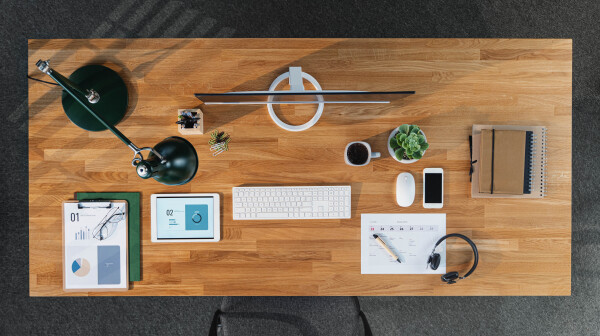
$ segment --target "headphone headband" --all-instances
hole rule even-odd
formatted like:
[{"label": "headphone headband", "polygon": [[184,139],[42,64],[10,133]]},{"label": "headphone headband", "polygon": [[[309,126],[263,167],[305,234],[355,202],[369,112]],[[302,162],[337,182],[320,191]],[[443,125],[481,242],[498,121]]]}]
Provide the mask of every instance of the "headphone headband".
[{"label": "headphone headband", "polygon": [[479,254],[478,255],[478,250],[474,242],[469,238],[464,235],[456,233],[452,233],[444,236],[439,239],[436,243],[432,252],[432,254],[434,253],[436,248],[445,240],[448,238],[454,237],[462,239],[468,243],[471,247],[474,255],[474,259],[472,267],[470,269],[464,276],[460,277],[460,279],[463,279],[467,277],[474,272],[478,264]]}]

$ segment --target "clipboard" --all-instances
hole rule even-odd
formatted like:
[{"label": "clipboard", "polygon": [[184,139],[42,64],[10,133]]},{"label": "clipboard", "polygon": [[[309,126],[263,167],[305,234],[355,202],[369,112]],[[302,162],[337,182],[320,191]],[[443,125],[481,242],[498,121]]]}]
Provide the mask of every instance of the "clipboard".
[{"label": "clipboard", "polygon": [[128,204],[126,200],[112,200],[110,201],[63,201],[62,250],[63,276],[63,290],[67,292],[119,291],[129,290],[128,243]]},{"label": "clipboard", "polygon": [[89,200],[99,201],[102,200],[106,201],[115,200],[126,200],[128,203],[128,248],[129,252],[128,256],[129,266],[129,282],[141,281],[141,269],[140,222],[140,192],[75,192],[75,199],[80,201]]}]

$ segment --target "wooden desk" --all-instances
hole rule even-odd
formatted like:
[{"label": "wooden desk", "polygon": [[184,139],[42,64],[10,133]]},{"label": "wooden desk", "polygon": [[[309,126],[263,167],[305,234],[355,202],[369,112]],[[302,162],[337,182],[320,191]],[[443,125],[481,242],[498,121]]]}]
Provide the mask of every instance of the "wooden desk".
[{"label": "wooden desk", "polygon": [[[571,134],[572,40],[463,39],[163,39],[105,40],[29,40],[28,74],[48,81],[34,66],[37,59],[51,59],[53,68],[66,75],[87,63],[102,63],[118,71],[129,86],[131,100],[128,115],[117,127],[139,146],[151,146],[166,137],[178,134],[174,123],[177,109],[200,106],[193,93],[267,89],[272,80],[290,66],[300,66],[317,79],[325,89],[369,90],[416,90],[416,94],[391,105],[327,105],[320,121],[312,129],[296,134],[275,127],[264,106],[203,107],[206,133],[216,128],[232,134],[231,151],[213,158],[207,144],[209,134],[186,137],[195,145],[201,165],[193,182],[175,187],[139,179],[130,164],[133,153],[109,132],[91,133],[72,125],[62,111],[59,88],[29,80],[30,295],[75,295],[62,292],[61,261],[61,203],[78,191],[140,191],[142,195],[142,279],[125,292],[88,295],[571,295]],[[442,284],[438,275],[360,275],[360,213],[406,213],[447,212],[447,231],[465,233],[477,242],[481,255],[479,267],[469,279],[450,286]],[[545,124],[549,128],[548,197],[542,200],[470,199],[468,136],[474,123]],[[247,184],[264,185],[350,184],[352,188],[352,220],[232,221],[231,187]],[[218,192],[222,195],[223,240],[218,243],[192,244],[154,244],[150,242],[150,194],[163,193]],[[398,163],[386,154],[386,140],[391,129],[406,122],[421,125],[431,145],[423,159],[409,166]],[[442,211],[421,208],[422,169],[441,166],[445,171],[445,203]],[[384,156],[364,168],[344,165],[343,150],[348,141],[365,140]],[[402,171],[411,171],[417,180],[417,199],[411,207],[403,210],[395,204],[394,179]],[[450,246],[454,268],[464,273],[470,260],[468,247],[459,243]],[[292,122],[306,122],[314,106],[281,109]]]}]

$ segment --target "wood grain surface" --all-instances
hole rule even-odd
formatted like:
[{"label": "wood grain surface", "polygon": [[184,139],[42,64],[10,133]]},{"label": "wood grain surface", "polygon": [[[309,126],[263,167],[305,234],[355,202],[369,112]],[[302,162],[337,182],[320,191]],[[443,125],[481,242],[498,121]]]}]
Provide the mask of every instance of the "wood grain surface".
[{"label": "wood grain surface", "polygon": [[[93,40],[29,40],[28,75],[45,80],[51,80],[34,67],[38,59],[51,59],[51,67],[65,75],[86,64],[103,64],[119,72],[129,87],[130,103],[127,116],[117,127],[139,146],[152,146],[168,136],[179,135],[175,124],[178,108],[203,108],[205,135],[186,136],[199,152],[199,171],[193,181],[183,186],[164,186],[153,180],[140,180],[131,166],[132,152],[109,132],[87,132],[73,125],[62,111],[60,88],[29,80],[29,211],[30,296],[82,295],[571,295],[571,180],[572,40],[539,39],[105,39]],[[125,293],[66,293],[62,291],[61,230],[61,203],[84,191],[136,191],[142,194],[142,280]],[[360,213],[447,213],[447,231],[467,234],[477,243],[481,255],[478,270],[468,279],[451,286],[442,284],[438,275],[360,275]],[[510,124],[548,126],[548,196],[543,199],[474,199],[470,198],[468,137],[473,124]],[[290,66],[300,66],[318,80],[324,89],[369,90],[416,90],[416,94],[387,105],[327,105],[317,126],[300,133],[285,132],[271,121],[265,106],[232,106],[218,107],[201,105],[192,93],[267,89],[272,81]],[[340,220],[232,221],[232,187],[247,185],[327,185],[331,184],[352,186],[352,219]],[[154,193],[183,193],[217,192],[222,195],[222,242],[157,244],[150,241],[150,196]],[[399,164],[388,155],[386,144],[390,130],[404,123],[419,124],[431,145],[423,159],[410,165]],[[439,166],[445,170],[445,202],[443,210],[422,208],[422,169]],[[342,153],[348,141],[364,140],[383,155],[363,168],[345,165]],[[399,208],[395,201],[395,179],[399,173],[409,171],[417,178],[416,202],[409,208]],[[449,244],[449,269],[465,273],[471,261],[469,245],[458,242]],[[230,150],[214,158],[209,150],[209,133],[215,129],[231,133]],[[279,111],[284,119],[299,124],[310,119],[315,106],[282,106]]]}]

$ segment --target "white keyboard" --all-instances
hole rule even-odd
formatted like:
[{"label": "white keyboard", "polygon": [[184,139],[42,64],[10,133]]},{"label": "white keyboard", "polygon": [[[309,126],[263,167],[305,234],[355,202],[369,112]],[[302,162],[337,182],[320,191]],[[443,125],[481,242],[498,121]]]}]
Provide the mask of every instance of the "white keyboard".
[{"label": "white keyboard", "polygon": [[233,220],[298,219],[336,219],[351,218],[351,186],[305,186],[289,187],[233,187]]}]

